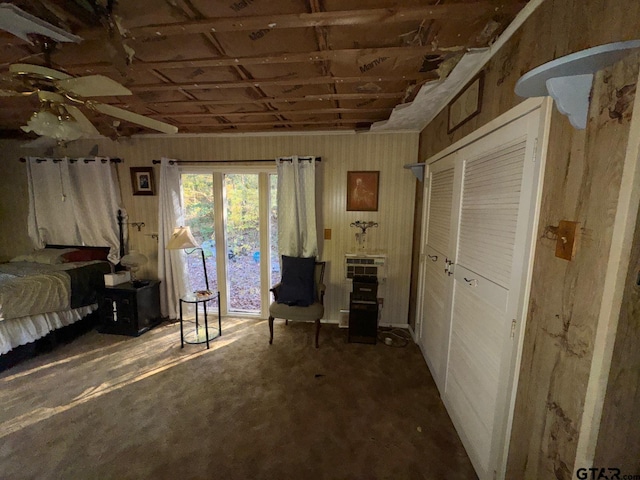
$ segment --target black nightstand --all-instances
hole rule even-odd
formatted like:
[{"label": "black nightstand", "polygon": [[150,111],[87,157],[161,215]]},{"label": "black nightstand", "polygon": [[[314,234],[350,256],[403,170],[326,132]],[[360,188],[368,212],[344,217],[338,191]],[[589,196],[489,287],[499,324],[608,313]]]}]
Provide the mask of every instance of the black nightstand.
[{"label": "black nightstand", "polygon": [[106,287],[99,292],[99,312],[101,324],[98,328],[99,332],[135,336],[140,335],[161,322],[159,287],[160,282],[151,280],[148,285],[136,288],[130,282],[110,287]]}]

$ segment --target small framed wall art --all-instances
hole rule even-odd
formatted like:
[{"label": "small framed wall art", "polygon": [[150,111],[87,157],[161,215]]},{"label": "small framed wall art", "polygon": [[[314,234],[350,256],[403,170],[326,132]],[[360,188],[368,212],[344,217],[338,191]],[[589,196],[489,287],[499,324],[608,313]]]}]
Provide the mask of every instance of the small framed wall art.
[{"label": "small framed wall art", "polygon": [[480,113],[481,109],[484,75],[482,71],[474,80],[452,100],[448,107],[448,133],[452,132]]},{"label": "small framed wall art", "polygon": [[379,171],[347,171],[347,211],[378,211],[379,175]]},{"label": "small framed wall art", "polygon": [[131,167],[130,169],[132,186],[133,195],[155,195],[155,185],[153,167]]}]

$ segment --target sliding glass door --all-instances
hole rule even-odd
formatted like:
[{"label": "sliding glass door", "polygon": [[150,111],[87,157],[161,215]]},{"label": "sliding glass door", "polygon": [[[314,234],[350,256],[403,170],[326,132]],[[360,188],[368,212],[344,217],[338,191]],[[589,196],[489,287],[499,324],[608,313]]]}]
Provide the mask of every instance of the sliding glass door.
[{"label": "sliding glass door", "polygon": [[[201,244],[205,252],[210,287],[221,292],[221,307],[224,315],[246,315],[263,317],[267,314],[270,297],[269,288],[281,278],[277,252],[277,216],[275,188],[277,176],[269,171],[245,168],[204,170],[200,167],[196,169],[183,168],[182,181],[183,201],[186,224],[190,226],[196,238]],[[192,254],[188,259],[189,276],[192,289],[205,288],[200,257]]]},{"label": "sliding glass door", "polygon": [[225,213],[225,220],[224,225],[228,259],[226,272],[227,284],[229,289],[228,300],[228,308],[229,312],[259,313],[261,305],[260,259],[261,259],[258,174],[233,173],[224,175]]},{"label": "sliding glass door", "polygon": [[270,287],[281,281],[280,265],[280,259],[278,249],[278,228],[277,195],[277,174],[269,174],[269,234],[270,256],[269,268],[270,282]]},{"label": "sliding glass door", "polygon": [[[185,224],[190,227],[195,238],[204,250],[209,288],[214,291],[218,291],[217,260],[215,226],[215,217],[213,181],[213,174],[182,174],[183,203],[185,212]],[[188,276],[191,290],[204,290],[206,285],[202,263],[201,256],[195,253],[186,256],[187,262]]]}]

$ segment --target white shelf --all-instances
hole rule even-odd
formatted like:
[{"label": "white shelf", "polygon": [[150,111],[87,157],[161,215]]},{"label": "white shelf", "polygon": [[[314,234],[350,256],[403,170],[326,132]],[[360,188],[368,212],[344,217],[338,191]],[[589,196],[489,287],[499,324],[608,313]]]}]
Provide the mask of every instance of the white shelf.
[{"label": "white shelf", "polygon": [[425,164],[423,163],[415,163],[413,164],[407,164],[403,166],[403,168],[408,169],[410,169],[414,175],[418,180],[422,182],[424,177],[424,170]]},{"label": "white shelf", "polygon": [[536,97],[549,95],[555,100],[558,110],[569,117],[571,124],[578,129],[586,128],[589,104],[589,99],[594,73],[622,59],[634,49],[640,48],[640,40],[633,40],[602,45],[584,50],[553,60],[530,71],[521,77],[516,84],[515,93],[522,97]]}]

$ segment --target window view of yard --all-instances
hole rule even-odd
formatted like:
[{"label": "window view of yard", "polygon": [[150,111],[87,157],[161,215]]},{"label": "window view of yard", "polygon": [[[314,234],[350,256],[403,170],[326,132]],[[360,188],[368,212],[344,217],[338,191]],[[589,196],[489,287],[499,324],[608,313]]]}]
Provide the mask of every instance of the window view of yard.
[{"label": "window view of yard", "polygon": [[[260,262],[269,260],[269,256],[262,258],[269,250],[263,254],[260,247],[259,191],[259,174],[224,174],[224,229],[225,247],[216,244],[213,174],[183,174],[182,179],[185,220],[186,225],[190,226],[193,234],[204,250],[210,289],[216,291],[220,282],[226,282],[228,290],[228,311],[258,313],[261,307]],[[281,280],[277,248],[276,175],[270,175],[269,182],[269,221],[264,223],[264,228],[269,228],[271,259],[271,285]],[[199,251],[187,256],[188,275],[191,289],[204,289],[205,283],[202,262]],[[224,255],[226,264],[226,278],[221,279],[217,277],[218,260],[220,255]]]}]

